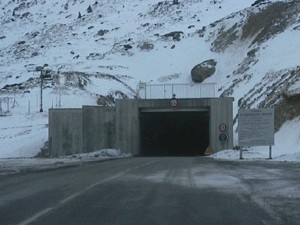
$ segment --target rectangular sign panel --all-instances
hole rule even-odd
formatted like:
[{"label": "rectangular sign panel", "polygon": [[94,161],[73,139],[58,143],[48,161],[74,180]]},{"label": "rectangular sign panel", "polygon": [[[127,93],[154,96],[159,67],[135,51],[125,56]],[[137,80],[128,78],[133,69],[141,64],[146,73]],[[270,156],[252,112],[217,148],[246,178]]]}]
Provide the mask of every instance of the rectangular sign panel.
[{"label": "rectangular sign panel", "polygon": [[238,114],[238,136],[240,146],[269,146],[274,145],[274,108],[266,108],[264,109],[239,109]]}]

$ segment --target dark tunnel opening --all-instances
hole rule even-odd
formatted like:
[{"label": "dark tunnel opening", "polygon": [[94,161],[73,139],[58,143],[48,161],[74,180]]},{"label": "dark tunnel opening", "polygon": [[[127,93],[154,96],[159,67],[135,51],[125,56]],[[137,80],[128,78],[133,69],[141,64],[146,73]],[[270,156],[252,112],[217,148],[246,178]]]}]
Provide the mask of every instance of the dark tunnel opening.
[{"label": "dark tunnel opening", "polygon": [[140,112],[140,134],[141,154],[145,156],[191,156],[204,155],[205,151],[209,144],[209,111],[173,111],[169,112]]}]

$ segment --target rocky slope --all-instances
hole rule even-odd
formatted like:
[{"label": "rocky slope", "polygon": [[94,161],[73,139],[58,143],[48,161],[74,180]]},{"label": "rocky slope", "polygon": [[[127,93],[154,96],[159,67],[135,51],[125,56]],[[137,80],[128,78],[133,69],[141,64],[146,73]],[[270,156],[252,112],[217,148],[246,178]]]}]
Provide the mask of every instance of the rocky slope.
[{"label": "rocky slope", "polygon": [[[240,52],[240,45],[244,51],[244,55],[241,53],[239,62],[231,74],[227,75],[229,85],[222,85],[219,89],[223,96],[235,96],[235,92],[239,89],[244,89],[244,94],[238,99],[238,107],[244,108],[267,107],[275,107],[276,118],[275,123],[275,129],[278,130],[285,121],[292,119],[300,115],[300,109],[299,105],[300,93],[299,85],[300,75],[300,64],[292,58],[299,56],[299,44],[297,44],[296,36],[299,35],[300,25],[300,1],[288,1],[284,2],[276,2],[272,4],[266,2],[231,15],[210,25],[208,39],[211,43],[211,51],[223,53],[231,51],[235,47],[233,51]],[[278,55],[268,55],[265,53],[272,44]],[[290,53],[284,49],[286,46],[290,47]],[[249,83],[253,84],[247,89],[244,87]],[[280,43],[282,42],[291,42],[289,43]],[[286,37],[285,41],[282,37]],[[296,44],[297,48],[293,48]],[[281,62],[276,61],[281,59]]]},{"label": "rocky slope", "polygon": [[[246,1],[224,0],[206,1],[202,0],[184,1],[175,4],[171,1],[141,1],[137,0],[89,1],[67,0],[59,1],[15,0],[1,1],[0,18],[1,27],[0,34],[0,93],[2,97],[17,95],[31,99],[35,99],[39,92],[40,72],[36,71],[41,66],[49,72],[44,82],[45,96],[49,108],[58,94],[66,99],[73,95],[77,99],[83,96],[89,97],[94,104],[113,105],[115,98],[138,98],[136,87],[140,81],[156,83],[186,83],[197,85],[192,81],[191,72],[194,66],[204,61],[213,59],[216,63],[213,75],[202,82],[216,82],[216,96],[231,96],[235,98],[234,115],[236,119],[238,107],[276,107],[276,130],[286,121],[300,115],[299,97],[300,89],[300,65],[298,60],[300,53],[299,39],[300,25],[300,0],[276,1]],[[67,107],[77,106],[75,99],[62,106]]]}]

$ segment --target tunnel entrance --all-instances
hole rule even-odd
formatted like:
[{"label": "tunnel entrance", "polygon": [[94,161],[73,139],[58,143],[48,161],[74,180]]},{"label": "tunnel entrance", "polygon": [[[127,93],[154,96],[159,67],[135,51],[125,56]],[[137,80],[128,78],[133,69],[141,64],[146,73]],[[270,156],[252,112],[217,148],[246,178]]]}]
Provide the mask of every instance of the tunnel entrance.
[{"label": "tunnel entrance", "polygon": [[191,156],[204,155],[205,150],[209,144],[209,111],[169,111],[167,112],[140,112],[140,140],[141,154],[145,156]]}]

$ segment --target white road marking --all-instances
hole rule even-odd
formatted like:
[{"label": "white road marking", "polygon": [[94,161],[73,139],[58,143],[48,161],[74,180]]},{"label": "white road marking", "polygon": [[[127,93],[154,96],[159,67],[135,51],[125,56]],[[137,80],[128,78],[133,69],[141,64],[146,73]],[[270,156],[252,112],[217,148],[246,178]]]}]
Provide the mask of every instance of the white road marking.
[{"label": "white road marking", "polygon": [[147,166],[156,162],[160,160],[153,160],[153,161],[130,168],[122,172],[118,173],[117,174],[104,179],[88,186],[81,191],[67,197],[62,200],[56,205],[52,207],[47,208],[39,212],[27,219],[18,224],[19,225],[27,225],[33,222],[42,216],[50,212],[72,200],[86,192],[91,189],[97,186],[108,182],[122,176],[127,173],[133,170],[135,170],[145,166]]}]

